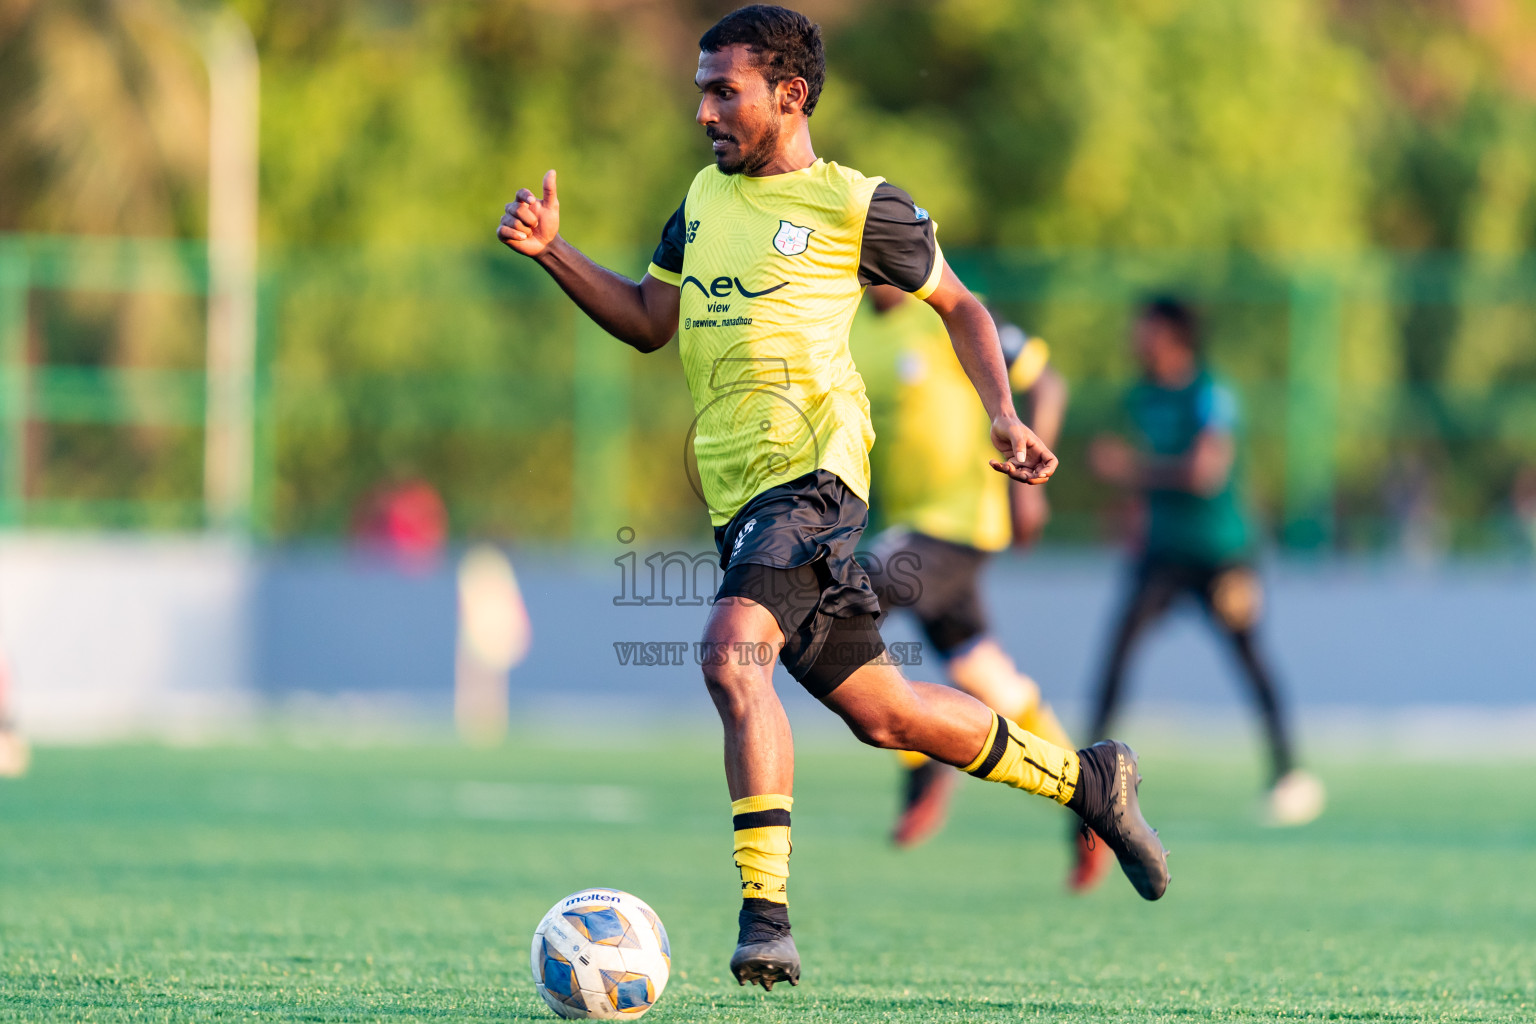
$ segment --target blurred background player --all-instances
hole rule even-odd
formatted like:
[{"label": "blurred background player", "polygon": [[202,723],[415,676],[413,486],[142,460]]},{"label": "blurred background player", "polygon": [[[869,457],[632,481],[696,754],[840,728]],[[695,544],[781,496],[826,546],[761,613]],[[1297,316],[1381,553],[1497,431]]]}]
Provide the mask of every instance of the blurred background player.
[{"label": "blurred background player", "polygon": [[1315,819],[1324,807],[1324,790],[1317,778],[1295,767],[1293,746],[1272,673],[1256,649],[1254,632],[1261,615],[1262,595],[1253,562],[1254,530],[1240,494],[1241,470],[1237,439],[1239,408],[1234,392],[1210,373],[1202,357],[1198,319],[1194,311],[1178,298],[1158,297],[1145,302],[1131,330],[1135,357],[1143,376],[1126,394],[1123,407],[1137,444],[1113,437],[1097,438],[1090,450],[1090,468],[1103,481],[1140,492],[1145,508],[1133,586],[1117,624],[1097,697],[1091,736],[1104,736],[1121,700],[1128,657],[1140,637],[1180,596],[1191,596],[1230,643],[1262,717],[1271,756],[1271,782],[1265,814],[1272,825],[1299,825]]},{"label": "blurred background player", "polygon": [[[980,587],[981,574],[991,556],[1013,544],[1028,545],[1038,538],[1050,514],[1045,489],[1011,481],[988,468],[983,412],[976,408],[974,393],[939,317],[895,287],[872,285],[855,331],[854,357],[866,381],[877,438],[871,457],[876,506],[887,527],[875,541],[869,571],[883,610],[907,609],[917,619],[930,646],[943,660],[950,682],[1022,727],[1064,748],[1073,745],[1034,680],[1022,672],[989,632]],[[1067,384],[1049,364],[1049,347],[1014,325],[998,320],[998,333],[1012,389],[1026,399],[1029,425],[1049,448],[1057,439],[1067,403]],[[957,772],[920,754],[903,752],[903,805],[892,836],[897,846],[915,845],[941,829]],[[1070,886],[1082,890],[1099,881],[1112,862],[1108,849],[1079,835]]]},{"label": "blurred background player", "polygon": [[437,489],[428,481],[418,478],[407,478],[381,484],[370,491],[354,511],[351,533],[354,543],[360,550],[389,561],[408,572],[425,573],[435,568],[445,554],[450,526],[446,504]]}]

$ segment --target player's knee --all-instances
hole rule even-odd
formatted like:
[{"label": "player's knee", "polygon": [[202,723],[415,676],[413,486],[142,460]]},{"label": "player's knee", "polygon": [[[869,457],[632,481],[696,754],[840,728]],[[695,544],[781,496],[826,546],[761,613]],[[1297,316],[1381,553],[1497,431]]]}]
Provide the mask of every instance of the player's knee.
[{"label": "player's knee", "polygon": [[703,668],[705,685],[717,709],[723,718],[734,720],[745,716],[753,703],[760,698],[764,689],[772,691],[771,682],[764,683],[764,673],[753,666],[746,666],[727,661],[723,664],[706,664]]},{"label": "player's knee", "polygon": [[1238,567],[1222,573],[1212,584],[1210,598],[1211,607],[1219,621],[1230,631],[1235,633],[1251,630],[1256,624],[1262,611],[1262,592],[1255,573],[1246,567]]},{"label": "player's knee", "polygon": [[843,717],[856,737],[865,744],[882,749],[907,750],[916,749],[912,732],[906,717],[888,708],[862,709],[853,713],[845,713]]}]

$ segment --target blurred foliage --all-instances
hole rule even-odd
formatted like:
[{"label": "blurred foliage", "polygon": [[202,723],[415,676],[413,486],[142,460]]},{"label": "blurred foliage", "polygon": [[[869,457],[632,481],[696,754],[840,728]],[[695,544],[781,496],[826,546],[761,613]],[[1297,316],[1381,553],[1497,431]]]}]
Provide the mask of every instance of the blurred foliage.
[{"label": "blurred foliage", "polygon": [[[1259,500],[1276,517],[1283,502],[1290,316],[1297,280],[1325,280],[1338,290],[1339,508],[1352,523],[1403,521],[1417,501],[1480,530],[1505,512],[1511,479],[1536,453],[1517,387],[1536,382],[1530,299],[1520,289],[1488,290],[1487,281],[1524,274],[1536,219],[1536,0],[1017,0],[817,0],[804,6],[827,30],[830,76],[813,124],[819,154],[892,179],[934,212],[950,255],[1006,311],[1047,336],[1081,400],[1066,452],[1095,425],[1093,409],[1131,372],[1122,338],[1131,301],[1146,287],[1184,287],[1206,303],[1215,362],[1249,395]],[[620,432],[634,471],[613,473],[614,507],[654,535],[693,531],[697,519],[677,467],[689,410],[672,347],[644,360],[615,343],[601,362],[576,355],[577,314],[534,270],[496,247],[490,234],[510,194],[557,166],[566,235],[633,275],[709,150],[692,117],[697,36],[729,3],[598,0],[236,0],[262,58],[261,212],[268,526],[279,537],[341,532],[355,502],[384,478],[425,476],[444,490],[460,534],[562,536],[580,492],[581,431]],[[0,0],[0,231],[200,237],[205,219],[206,82],[197,39],[212,4],[163,0]],[[195,368],[202,321],[197,304],[160,295],[33,291],[30,360],[92,366]],[[198,497],[196,432],[141,429],[127,440],[39,425],[37,496],[85,498],[125,488],[186,504]],[[628,381],[628,409],[574,424],[570,411],[584,379],[607,373]],[[1105,498],[1081,481],[1060,489],[1087,522]],[[1435,467],[1439,496],[1413,497],[1399,483],[1426,475],[1413,467]]]}]

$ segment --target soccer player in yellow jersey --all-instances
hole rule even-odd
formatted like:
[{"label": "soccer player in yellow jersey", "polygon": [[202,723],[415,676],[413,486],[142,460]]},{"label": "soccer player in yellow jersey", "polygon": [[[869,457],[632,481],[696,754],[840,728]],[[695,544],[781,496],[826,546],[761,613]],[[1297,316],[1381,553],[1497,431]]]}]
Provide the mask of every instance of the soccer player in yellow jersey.
[{"label": "soccer player in yellow jersey", "polygon": [[638,283],[594,264],[561,236],[555,172],[546,173],[540,197],[523,188],[507,206],[497,235],[508,247],[537,261],[587,315],[615,337],[643,352],[658,350],[675,335],[697,413],[693,449],[724,572],[704,633],[704,681],[725,726],[725,762],[743,900],[731,970],[740,983],[798,982],[800,967],[786,912],[793,760],[791,729],[767,667],[737,653],[772,645],[791,674],[872,746],[919,752],[982,777],[1051,798],[1073,809],[1108,843],[1141,896],[1160,898],[1168,882],[1165,851],[1139,811],[1135,754],[1112,740],[1077,752],[1045,741],[949,686],[907,681],[888,659],[876,625],[880,605],[853,554],[866,521],[872,431],[863,386],[848,351],[848,329],[865,286],[888,282],[926,302],[940,315],[990,421],[993,470],[1038,486],[1052,476],[1058,460],[1016,416],[992,318],[945,265],[928,215],[897,187],[816,158],[808,126],[826,74],[820,30],[801,14],[773,5],[751,5],[724,17],[700,39],[698,121],[713,144],[714,164],[700,171],[663,233],[646,276]]},{"label": "soccer player in yellow jersey", "polygon": [[[989,632],[980,585],[982,571],[992,555],[1011,546],[1033,543],[1049,515],[1044,491],[988,469],[984,414],[975,407],[975,393],[953,351],[942,321],[927,307],[892,285],[872,286],[852,332],[851,347],[869,391],[878,440],[872,452],[873,488],[887,528],[875,541],[866,568],[884,610],[905,609],[915,617],[953,683],[1007,719],[1061,747],[1073,746],[1034,680],[1022,673]],[[1028,402],[1031,428],[1046,446],[1054,445],[1067,406],[1067,386],[1050,365],[1048,345],[1011,324],[998,322],[998,335],[1011,389]],[[902,847],[920,842],[941,828],[956,775],[948,766],[916,753],[904,752],[904,804],[892,837]],[[1079,892],[1098,882],[1107,868],[1108,848],[1078,831],[1070,886]]]}]

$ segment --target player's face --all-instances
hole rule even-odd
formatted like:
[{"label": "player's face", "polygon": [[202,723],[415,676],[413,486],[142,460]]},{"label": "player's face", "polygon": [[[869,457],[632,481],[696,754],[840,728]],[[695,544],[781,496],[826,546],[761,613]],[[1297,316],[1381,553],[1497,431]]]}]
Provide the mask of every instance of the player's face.
[{"label": "player's face", "polygon": [[703,94],[696,117],[710,139],[718,168],[726,174],[751,173],[769,163],[776,154],[781,136],[783,118],[777,88],[771,88],[752,60],[750,52],[744,45],[733,45],[716,52],[701,52],[696,83]]},{"label": "player's face", "polygon": [[1139,316],[1136,321],[1132,333],[1135,356],[1143,371],[1153,379],[1161,381],[1175,381],[1186,375],[1193,358],[1188,348],[1181,342],[1174,327],[1159,316]]}]

